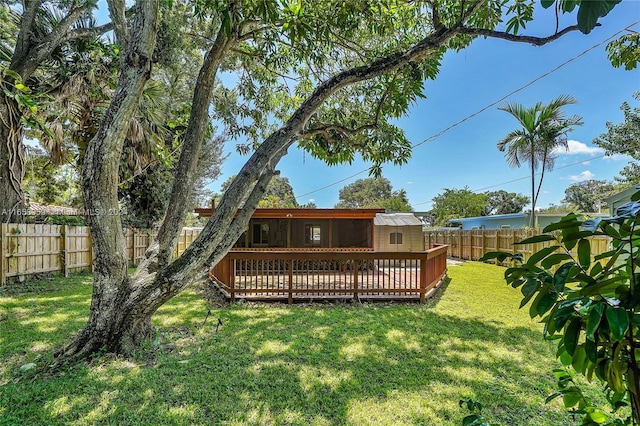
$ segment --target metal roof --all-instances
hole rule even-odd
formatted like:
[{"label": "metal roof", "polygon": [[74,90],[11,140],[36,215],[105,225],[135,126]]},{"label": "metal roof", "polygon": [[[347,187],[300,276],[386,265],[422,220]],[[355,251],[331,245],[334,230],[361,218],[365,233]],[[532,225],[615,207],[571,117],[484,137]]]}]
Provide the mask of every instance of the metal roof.
[{"label": "metal roof", "polygon": [[374,219],[374,225],[379,226],[422,226],[422,222],[411,213],[377,213]]},{"label": "metal roof", "polygon": [[[501,214],[495,215],[481,216],[461,218],[457,218],[449,219],[448,222],[462,222],[476,220],[480,219],[485,220],[497,220],[512,219],[528,217],[528,213],[514,213],[510,214]],[[560,216],[561,217],[567,214],[566,213],[562,213]]]}]

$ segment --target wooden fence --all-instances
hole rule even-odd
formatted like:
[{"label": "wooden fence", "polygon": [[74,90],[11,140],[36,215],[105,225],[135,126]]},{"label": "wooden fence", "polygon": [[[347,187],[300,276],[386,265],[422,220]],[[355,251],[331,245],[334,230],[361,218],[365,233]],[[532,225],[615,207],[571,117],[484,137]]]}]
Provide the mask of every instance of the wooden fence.
[{"label": "wooden fence", "polygon": [[[21,279],[38,274],[55,272],[67,275],[72,272],[87,269],[91,270],[93,265],[93,258],[91,238],[89,228],[84,226],[51,225],[45,224],[2,224],[0,230],[0,285],[4,284],[8,279]],[[139,263],[156,233],[145,230],[125,229],[127,259],[131,265]],[[179,256],[193,242],[200,232],[200,228],[184,228],[179,238],[174,255]]]},{"label": "wooden fence", "polygon": [[279,251],[231,251],[209,274],[231,301],[237,298],[253,300],[279,300],[286,301],[335,298],[372,299],[413,299],[422,301],[431,296],[446,274],[446,247],[436,247],[425,252],[398,252],[336,251],[332,250],[316,251],[283,250]]},{"label": "wooden fence", "polygon": [[[525,262],[534,253],[545,247],[553,245],[553,241],[534,244],[514,245],[514,243],[542,233],[540,229],[502,229],[498,230],[459,230],[425,231],[425,246],[429,247],[435,244],[448,245],[448,256],[468,260],[478,260],[487,253],[493,251],[502,251],[522,254]],[[590,237],[591,247],[591,255],[595,256],[610,250],[610,238],[603,236]]]}]

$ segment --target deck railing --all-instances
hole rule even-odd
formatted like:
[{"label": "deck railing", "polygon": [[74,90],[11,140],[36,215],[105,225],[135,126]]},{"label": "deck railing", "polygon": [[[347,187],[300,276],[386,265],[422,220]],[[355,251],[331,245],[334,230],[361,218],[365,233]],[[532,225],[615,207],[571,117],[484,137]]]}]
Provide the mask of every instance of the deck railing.
[{"label": "deck railing", "polygon": [[239,298],[255,300],[285,300],[290,303],[295,299],[336,298],[371,299],[412,299],[426,300],[440,284],[446,273],[446,246],[438,246],[424,252],[402,252],[296,251],[287,250],[279,251],[231,251],[211,272],[211,277],[231,301]]}]

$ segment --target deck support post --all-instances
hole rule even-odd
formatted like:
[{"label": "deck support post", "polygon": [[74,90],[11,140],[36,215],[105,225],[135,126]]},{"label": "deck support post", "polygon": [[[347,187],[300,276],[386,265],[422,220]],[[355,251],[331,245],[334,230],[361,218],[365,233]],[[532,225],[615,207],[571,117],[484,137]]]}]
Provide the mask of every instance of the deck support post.
[{"label": "deck support post", "polygon": [[427,275],[428,277],[427,270],[427,255],[420,259],[420,276],[419,280],[420,290],[420,303],[424,303],[426,301],[426,297]]},{"label": "deck support post", "polygon": [[353,269],[354,269],[353,273],[354,275],[353,279],[354,295],[354,301],[359,302],[358,285],[358,270],[359,266],[358,264],[358,260],[356,259],[353,264]]},{"label": "deck support post", "polygon": [[230,291],[230,298],[231,302],[235,302],[235,270],[234,272],[235,265],[235,261],[231,256],[227,256],[229,276],[228,277],[228,283]]},{"label": "deck support post", "polygon": [[293,277],[293,258],[290,258],[288,262],[288,304],[292,304],[292,297]]}]

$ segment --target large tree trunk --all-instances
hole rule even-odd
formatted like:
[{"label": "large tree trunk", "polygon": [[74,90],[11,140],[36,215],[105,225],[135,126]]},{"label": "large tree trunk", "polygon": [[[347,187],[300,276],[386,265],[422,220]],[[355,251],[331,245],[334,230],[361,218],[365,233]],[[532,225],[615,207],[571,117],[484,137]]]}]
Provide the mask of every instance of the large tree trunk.
[{"label": "large tree trunk", "polygon": [[24,152],[22,142],[22,129],[19,110],[14,100],[0,93],[0,166],[0,187],[0,217],[2,222],[22,222],[26,208],[22,186],[22,180],[24,173]]},{"label": "large tree trunk", "polygon": [[[61,361],[85,356],[103,348],[120,353],[129,342],[136,342],[145,335],[150,327],[149,319],[132,315],[126,305],[134,289],[141,284],[131,281],[127,274],[127,259],[125,253],[125,242],[119,212],[117,192],[118,186],[118,171],[128,123],[133,115],[151,73],[151,60],[155,44],[158,19],[158,0],[138,2],[135,16],[130,33],[124,28],[116,27],[116,35],[121,43],[126,44],[121,61],[121,71],[116,90],[98,131],[87,148],[82,172],[85,207],[91,231],[95,256],[94,267],[94,282],[89,321],[72,344],[65,349]],[[113,0],[108,3],[112,14],[123,7],[123,2]]]}]

